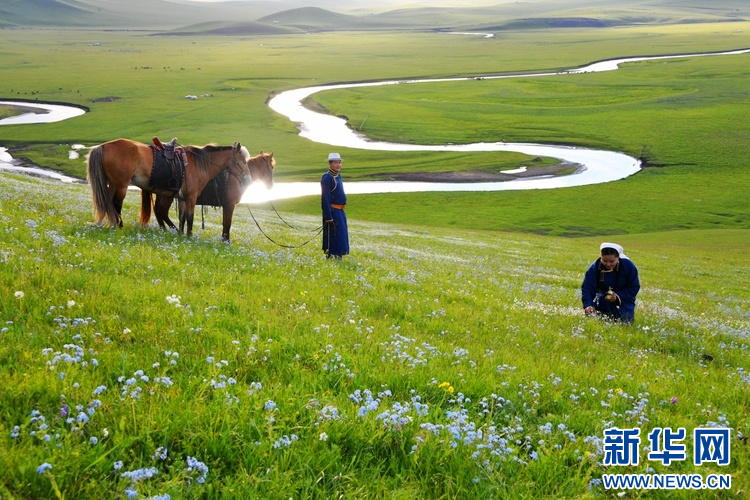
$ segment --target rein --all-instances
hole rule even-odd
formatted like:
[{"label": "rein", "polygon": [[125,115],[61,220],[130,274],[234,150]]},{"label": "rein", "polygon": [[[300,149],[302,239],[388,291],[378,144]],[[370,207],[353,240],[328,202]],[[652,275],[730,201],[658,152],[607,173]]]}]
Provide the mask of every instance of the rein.
[{"label": "rein", "polygon": [[[301,248],[309,243],[319,235],[320,235],[323,229],[322,225],[314,230],[315,234],[305,241],[299,245],[289,245],[280,243],[276,241],[272,238],[264,231],[255,217],[248,203],[247,205],[250,213],[253,220],[260,231],[268,240],[277,245],[284,248]],[[293,229],[297,229],[286,222],[280,215],[273,206],[273,204],[271,204],[274,211],[281,220],[289,227]]]},{"label": "rein", "polygon": [[292,229],[299,229],[290,224],[281,217],[283,216],[280,215],[271,201],[269,201],[269,205],[270,204],[272,209],[276,214],[281,221],[287,226]]}]

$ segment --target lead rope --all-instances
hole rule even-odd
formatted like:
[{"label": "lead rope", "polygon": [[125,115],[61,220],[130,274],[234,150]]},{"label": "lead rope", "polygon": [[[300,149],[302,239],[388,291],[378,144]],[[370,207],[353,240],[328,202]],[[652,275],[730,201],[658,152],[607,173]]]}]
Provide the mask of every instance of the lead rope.
[{"label": "lead rope", "polygon": [[[246,204],[253,220],[260,231],[268,240],[277,245],[284,248],[292,248],[290,249],[300,248],[306,245],[316,238],[322,233],[323,229],[322,225],[314,230],[316,233],[307,240],[299,245],[289,245],[280,243],[276,241],[272,238],[264,231],[255,217],[249,205],[250,204]],[[296,229],[288,224],[287,225],[291,228]]]},{"label": "lead rope", "polygon": [[271,201],[269,201],[269,205],[270,204],[272,209],[283,223],[290,228],[295,229],[299,229],[290,224],[281,217],[283,216],[280,215]]},{"label": "lead rope", "polygon": [[330,248],[331,238],[330,233],[332,224],[330,223],[326,223],[325,225],[326,233],[326,237],[325,239],[327,243],[327,248],[325,249],[325,253],[327,257],[330,257]]}]

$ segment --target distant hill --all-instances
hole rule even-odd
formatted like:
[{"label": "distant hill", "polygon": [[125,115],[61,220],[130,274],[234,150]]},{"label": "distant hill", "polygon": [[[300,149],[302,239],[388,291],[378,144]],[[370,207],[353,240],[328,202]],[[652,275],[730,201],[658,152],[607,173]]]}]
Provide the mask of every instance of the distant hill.
[{"label": "distant hill", "polygon": [[183,27],[172,30],[161,32],[158,34],[165,36],[202,35],[228,35],[232,36],[245,35],[268,35],[298,33],[304,33],[305,31],[286,26],[281,26],[259,22],[243,22],[213,21]]},{"label": "distant hill", "polygon": [[70,26],[83,26],[95,20],[96,16],[95,12],[85,5],[80,5],[77,1],[65,2],[54,0],[6,0],[0,2],[0,22],[4,27],[23,26],[32,26],[59,25],[61,19],[67,20]]},{"label": "distant hill", "polygon": [[337,13],[317,7],[304,7],[275,13],[257,20],[261,22],[285,26],[291,26],[310,31],[352,30],[367,29],[374,29],[378,27],[378,23],[373,19],[377,16],[357,16]]},{"label": "distant hill", "polygon": [[750,20],[750,4],[745,0],[723,0],[708,2],[701,0],[598,0],[558,0],[512,1],[479,7],[480,0],[451,1],[447,0],[404,1],[390,0],[315,0],[315,7],[308,5],[314,0],[238,0],[213,3],[177,0],[0,0],[0,28],[26,27],[81,27],[157,31],[167,35],[243,35],[327,31],[336,30],[413,30],[464,31],[585,27],[599,27],[654,23],[669,24]]},{"label": "distant hill", "polygon": [[94,28],[109,28],[139,30],[166,30],[206,22],[216,21],[251,22],[278,10],[285,10],[289,8],[287,1],[296,6],[293,0],[285,0],[281,2],[259,1],[242,1],[214,3],[185,1],[180,3],[162,0],[0,0],[0,23],[5,27],[71,27],[86,26]]}]

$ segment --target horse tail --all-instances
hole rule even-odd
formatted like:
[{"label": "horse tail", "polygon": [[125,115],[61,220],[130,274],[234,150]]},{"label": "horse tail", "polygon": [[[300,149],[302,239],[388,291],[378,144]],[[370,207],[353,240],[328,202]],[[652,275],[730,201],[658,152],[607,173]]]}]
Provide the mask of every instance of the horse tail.
[{"label": "horse tail", "polygon": [[89,154],[88,161],[87,179],[92,189],[92,200],[96,223],[101,223],[106,216],[110,226],[114,227],[118,225],[118,217],[112,197],[109,191],[109,183],[104,173],[103,160],[104,150],[102,144],[93,148]]},{"label": "horse tail", "polygon": [[153,205],[153,198],[152,193],[141,189],[141,207],[139,223],[143,226],[148,226],[151,220]]}]

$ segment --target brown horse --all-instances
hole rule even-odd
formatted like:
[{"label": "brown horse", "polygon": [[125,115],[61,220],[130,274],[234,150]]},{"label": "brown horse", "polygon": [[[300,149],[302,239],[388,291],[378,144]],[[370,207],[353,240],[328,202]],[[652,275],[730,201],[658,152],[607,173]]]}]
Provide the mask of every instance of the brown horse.
[{"label": "brown horse", "polygon": [[[265,153],[261,151],[259,155],[251,157],[246,163],[250,173],[250,182],[245,182],[234,176],[219,174],[208,183],[198,198],[196,204],[219,207],[223,207],[223,222],[222,241],[230,242],[230,231],[235,207],[240,201],[249,184],[256,181],[262,181],[269,190],[273,185],[273,171],[275,167],[274,153]],[[168,212],[172,204],[172,199],[158,194],[155,203],[155,215],[159,224],[163,228],[170,223]],[[182,214],[184,202],[180,200],[178,204],[180,214]]]},{"label": "brown horse", "polygon": [[147,226],[150,221],[152,208],[152,193],[169,198],[176,196],[185,201],[185,210],[181,217],[181,230],[187,221],[188,235],[192,235],[192,228],[195,204],[199,194],[210,180],[221,171],[229,170],[233,177],[242,178],[249,176],[247,161],[250,156],[246,148],[237,143],[232,146],[218,146],[210,144],[203,147],[193,146],[184,147],[188,162],[185,168],[184,180],[178,191],[154,187],[149,183],[154,161],[154,153],[150,145],[126,139],[117,139],[94,147],[88,155],[88,180],[92,190],[92,199],[96,222],[101,223],[105,217],[111,227],[122,227],[122,205],[130,184],[140,188],[142,201],[141,206],[140,223]]}]

